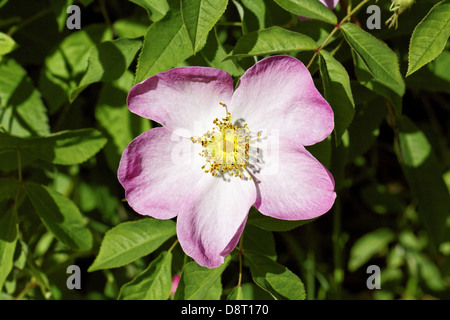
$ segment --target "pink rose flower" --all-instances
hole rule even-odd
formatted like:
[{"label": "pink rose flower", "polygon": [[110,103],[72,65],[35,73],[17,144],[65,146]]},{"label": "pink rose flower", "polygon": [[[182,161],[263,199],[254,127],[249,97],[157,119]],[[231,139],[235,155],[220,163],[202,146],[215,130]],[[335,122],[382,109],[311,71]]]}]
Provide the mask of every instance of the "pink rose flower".
[{"label": "pink rose flower", "polygon": [[333,177],[305,148],[326,138],[334,128],[333,110],[315,87],[308,69],[297,59],[287,56],[272,56],[258,62],[244,73],[234,91],[232,77],[224,71],[206,67],[180,67],[155,75],[136,85],[129,92],[127,104],[130,111],[162,124],[136,137],[123,152],[118,171],[118,179],[124,188],[129,205],[138,213],[160,219],[171,219],[177,216],[177,235],[182,249],[200,265],[213,268],[222,264],[225,256],[235,248],[244,229],[249,210],[253,204],[263,215],[286,220],[304,220],[322,215],[332,207],[336,196]]}]

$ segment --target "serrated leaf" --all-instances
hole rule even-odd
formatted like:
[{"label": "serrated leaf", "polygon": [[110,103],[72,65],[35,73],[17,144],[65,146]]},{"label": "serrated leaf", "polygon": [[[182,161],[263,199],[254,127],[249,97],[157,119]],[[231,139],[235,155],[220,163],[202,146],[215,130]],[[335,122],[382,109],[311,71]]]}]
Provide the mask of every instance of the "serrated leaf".
[{"label": "serrated leaf", "polygon": [[324,50],[321,50],[320,55],[321,58],[319,62],[321,75],[324,88],[324,94],[325,98],[332,107],[334,114],[335,130],[337,143],[339,143],[344,132],[349,126],[353,119],[355,111],[355,105],[351,88],[349,75],[346,70],[331,54]]},{"label": "serrated leaf", "polygon": [[169,9],[169,4],[167,0],[129,0],[132,2],[144,8],[147,12],[150,19],[154,22],[155,22],[161,19],[165,16]]},{"label": "serrated leaf", "polygon": [[0,64],[0,125],[4,127],[9,133],[19,136],[44,135],[50,132],[47,113],[39,92],[34,86],[26,71],[17,62],[12,59],[4,59]]},{"label": "serrated leaf", "polygon": [[296,15],[306,17],[308,18],[321,20],[333,24],[337,24],[337,18],[335,14],[323,4],[316,0],[276,0],[274,1],[284,9]]},{"label": "serrated leaf", "polygon": [[164,251],[154,260],[150,264],[144,271],[131,281],[127,283],[121,288],[118,299],[121,300],[167,300],[170,295],[172,284],[171,268],[172,260],[172,255],[170,252]]},{"label": "serrated leaf", "polygon": [[181,0],[181,12],[184,23],[191,42],[194,53],[198,51],[201,43],[204,43],[209,32],[214,26],[223,14],[228,4],[228,0]]},{"label": "serrated leaf", "polygon": [[252,56],[266,55],[313,50],[317,49],[317,43],[309,37],[303,34],[291,31],[276,26],[256,31],[246,34],[239,39],[230,55],[225,59],[233,59]]},{"label": "serrated leaf", "polygon": [[354,71],[357,79],[359,83],[368,89],[381,96],[387,99],[392,105],[396,113],[396,114],[400,115],[402,112],[402,97],[405,92],[405,87],[404,83],[395,85],[393,84],[388,84],[374,77],[369,70],[367,66],[354,50],[352,50],[352,55],[354,63]]},{"label": "serrated leaf", "polygon": [[184,266],[182,274],[175,294],[174,299],[179,300],[198,300],[205,299],[209,291],[216,283],[225,269],[226,269],[231,259],[228,254],[223,264],[216,268],[212,269],[198,265],[195,261],[190,262]]},{"label": "serrated leaf", "polygon": [[69,102],[73,102],[80,93],[84,89],[91,84],[97,82],[110,82],[120,78],[130,65],[141,47],[141,41],[136,39],[131,39],[121,38],[116,40],[103,42],[94,47],[91,48],[87,70],[77,87],[72,90],[69,95]]},{"label": "serrated leaf", "polygon": [[21,152],[27,155],[61,165],[69,165],[82,163],[94,155],[104,147],[106,140],[98,130],[92,129],[80,129],[78,130],[64,131],[43,137],[36,137],[24,138],[14,137],[0,132],[0,148],[5,150],[21,148]]},{"label": "serrated leaf", "polygon": [[63,195],[47,187],[31,182],[26,182],[25,187],[26,193],[32,204],[36,212],[46,226],[55,236],[59,240],[71,248],[81,250],[87,250],[91,248],[93,240],[92,234],[89,229],[85,227],[82,214],[74,203]]},{"label": "serrated leaf", "polygon": [[89,267],[88,271],[121,267],[151,253],[162,245],[163,243],[176,234],[175,222],[170,220],[158,220],[150,218],[145,218],[136,221],[124,222],[110,229],[105,235],[98,254],[93,264]]},{"label": "serrated leaf", "polygon": [[156,22],[151,25],[148,30],[145,37],[142,50],[138,60],[135,83],[140,82],[151,76],[174,67],[186,59],[193,55],[191,42],[185,26],[183,22],[179,8],[172,8],[163,19]]},{"label": "serrated leaf", "polygon": [[410,75],[422,67],[436,58],[444,49],[450,34],[450,0],[446,0],[440,2],[433,7],[424,18],[416,27],[413,32],[411,38],[408,58],[409,64],[406,76]]},{"label": "serrated leaf", "polygon": [[436,249],[438,249],[440,244],[445,242],[450,241],[450,226],[448,222],[448,218],[450,210],[450,196],[442,175],[439,162],[426,136],[420,129],[415,126],[413,122],[403,115],[398,119],[399,135],[399,143],[396,151],[406,179],[411,190],[412,195],[418,206],[419,217],[423,223]]},{"label": "serrated leaf", "polygon": [[355,243],[351,249],[350,254],[348,265],[348,269],[351,271],[355,271],[366,263],[376,254],[382,252],[387,249],[388,244],[395,239],[395,235],[393,231],[389,229],[385,228],[381,228],[374,231],[367,233],[358,239]]},{"label": "serrated leaf", "polygon": [[275,299],[303,300],[306,298],[306,294],[304,286],[300,278],[290,271],[290,270],[267,257],[249,250],[244,250],[244,256],[249,265],[252,277],[255,283],[263,289],[270,293]]},{"label": "serrated leaf", "polygon": [[365,64],[372,75],[377,79],[388,85],[400,86],[404,88],[404,81],[400,73],[398,58],[396,54],[383,42],[373,36],[352,23],[344,23],[341,27],[345,38],[349,44],[355,51]]},{"label": "serrated leaf", "polygon": [[0,293],[6,279],[8,275],[11,271],[13,266],[13,261],[16,244],[18,237],[18,227],[17,214],[16,210],[12,207],[3,212],[5,204],[0,203],[0,210],[3,211],[0,215],[0,283]]},{"label": "serrated leaf", "polygon": [[16,42],[8,35],[2,32],[0,32],[0,59],[1,61],[1,56],[5,55],[13,51],[17,46]]}]

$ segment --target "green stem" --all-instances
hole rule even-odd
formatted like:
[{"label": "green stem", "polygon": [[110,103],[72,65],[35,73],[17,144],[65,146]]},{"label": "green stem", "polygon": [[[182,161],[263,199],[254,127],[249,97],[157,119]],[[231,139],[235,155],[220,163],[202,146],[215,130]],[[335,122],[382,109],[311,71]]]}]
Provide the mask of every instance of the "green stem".
[{"label": "green stem", "polygon": [[238,252],[239,256],[239,271],[238,282],[237,286],[240,287],[241,285],[242,279],[243,261],[243,236],[244,238],[243,234],[240,239]]},{"label": "green stem", "polygon": [[368,2],[371,0],[364,0],[360,3],[343,18],[335,27],[321,45],[315,52],[308,64],[307,67],[309,69],[312,63],[320,51],[321,50],[326,46],[328,42],[336,32],[340,29],[341,25],[351,18],[353,14],[357,12],[360,8]]},{"label": "green stem", "polygon": [[168,250],[168,252],[171,252],[175,247],[178,243],[179,242],[178,239],[177,239]]}]

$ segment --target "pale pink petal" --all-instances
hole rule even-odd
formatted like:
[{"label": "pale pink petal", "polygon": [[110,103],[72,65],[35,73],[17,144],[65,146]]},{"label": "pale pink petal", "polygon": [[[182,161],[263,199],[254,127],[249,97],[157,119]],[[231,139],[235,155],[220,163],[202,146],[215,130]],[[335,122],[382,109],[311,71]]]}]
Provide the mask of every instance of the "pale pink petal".
[{"label": "pale pink petal", "polygon": [[225,112],[220,103],[229,104],[233,91],[233,79],[228,73],[217,69],[205,67],[179,67],[165,72],[159,73],[134,86],[128,94],[127,103],[129,109],[140,116],[154,120],[170,130],[182,136],[189,137],[194,134],[202,134],[211,128],[213,119],[225,116]]},{"label": "pale pink petal", "polygon": [[332,10],[336,7],[340,0],[320,0],[320,2],[324,4],[326,6],[331,10]]},{"label": "pale pink petal", "polygon": [[177,235],[184,252],[195,260],[199,264],[210,268],[214,268],[224,263],[224,257],[236,247],[245,225],[248,213],[256,198],[256,190],[254,182],[250,180],[244,180],[234,177],[228,178],[214,177],[208,173],[198,182],[192,195],[192,200],[185,207],[183,211],[177,218]]},{"label": "pale pink petal", "polygon": [[148,215],[160,219],[169,219],[175,217],[179,212],[180,208],[187,200],[191,191],[192,183],[200,178],[204,173],[200,164],[196,162],[197,153],[192,150],[193,145],[190,140],[174,135],[164,128],[159,126],[140,135],[131,142],[124,151],[118,169],[118,178],[125,190],[128,203],[135,211],[143,215]]},{"label": "pale pink petal", "polygon": [[237,121],[248,124],[248,128],[253,132],[263,131],[263,136],[269,131],[278,131],[281,139],[287,138],[301,145],[311,145],[323,140],[331,133],[334,127],[334,121],[333,112],[330,106],[317,90],[307,68],[297,59],[287,56],[273,56],[262,60],[246,71],[240,79],[232,99],[230,107],[233,121]]},{"label": "pale pink petal", "polygon": [[278,145],[274,144],[264,150],[265,156],[264,161],[272,167],[265,165],[260,171],[255,173],[258,196],[254,206],[263,214],[276,218],[286,220],[302,220],[314,218],[323,214],[330,210],[333,205],[336,195],[334,191],[334,181],[332,176],[326,168],[319,162],[303,147],[289,141],[281,141]]}]

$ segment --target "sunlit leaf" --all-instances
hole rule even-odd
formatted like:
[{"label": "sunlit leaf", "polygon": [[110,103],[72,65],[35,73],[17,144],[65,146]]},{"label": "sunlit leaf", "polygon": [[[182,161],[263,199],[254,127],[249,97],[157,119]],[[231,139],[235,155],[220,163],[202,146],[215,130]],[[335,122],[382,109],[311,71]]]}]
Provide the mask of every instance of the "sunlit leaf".
[{"label": "sunlit leaf", "polygon": [[183,267],[183,271],[174,298],[177,300],[198,300],[205,299],[209,290],[213,287],[220,277],[223,272],[228,266],[231,259],[228,255],[223,264],[216,268],[210,269],[199,265],[195,262],[190,262]]},{"label": "sunlit leaf", "polygon": [[171,273],[172,255],[170,252],[164,251],[155,260],[154,259],[144,271],[131,281],[125,284],[121,289],[118,299],[121,300],[165,300],[169,298],[172,286],[172,277]]},{"label": "sunlit leaf", "polygon": [[303,300],[306,298],[306,294],[304,286],[301,280],[293,273],[288,269],[269,258],[263,255],[253,252],[249,250],[244,251],[244,256],[249,265],[254,282],[263,289],[269,292],[274,298],[282,300],[286,299],[293,300]]},{"label": "sunlit leaf", "polygon": [[411,37],[409,52],[409,62],[407,76],[409,76],[423,66],[436,58],[444,49],[450,34],[450,1],[448,0],[437,3],[416,27]]},{"label": "sunlit leaf", "polygon": [[353,246],[350,251],[350,255],[348,265],[349,271],[354,271],[362,266],[366,263],[376,254],[381,253],[386,250],[389,243],[395,239],[395,235],[393,231],[386,228],[382,228],[365,234],[357,240]]},{"label": "sunlit leaf", "polygon": [[72,90],[69,96],[69,101],[72,102],[79,95],[81,91],[91,84],[97,82],[110,82],[121,77],[122,75],[129,67],[141,46],[141,41],[136,39],[130,39],[123,38],[115,40],[103,42],[94,47],[92,47],[89,58],[89,63],[86,71],[77,88]]},{"label": "sunlit leaf", "polygon": [[344,23],[341,27],[345,38],[349,44],[355,51],[365,64],[372,75],[377,79],[389,85],[402,86],[404,91],[404,82],[400,72],[398,58],[397,56],[386,44],[375,37],[352,23]]},{"label": "sunlit leaf", "polygon": [[325,98],[332,107],[334,115],[336,139],[339,144],[339,142],[343,133],[349,126],[354,117],[355,109],[355,105],[350,84],[350,79],[346,70],[331,54],[324,50],[321,50],[320,55],[320,71],[324,88],[324,92]]},{"label": "sunlit leaf", "polygon": [[149,28],[144,40],[143,47],[138,62],[135,82],[140,82],[149,77],[159,72],[165,71],[176,66],[179,63],[190,57],[193,53],[191,42],[185,26],[179,9],[172,8],[163,19],[152,24]]},{"label": "sunlit leaf", "polygon": [[93,240],[92,233],[84,224],[83,217],[75,204],[69,199],[63,195],[45,186],[32,182],[26,182],[25,187],[26,193],[32,204],[36,212],[46,226],[55,236],[59,240],[71,248],[82,250],[87,250],[91,248]]},{"label": "sunlit leaf", "polygon": [[337,24],[337,18],[334,13],[323,4],[316,0],[275,0],[276,3],[286,10],[296,15],[306,17],[308,18],[321,20],[333,24]]},{"label": "sunlit leaf", "polygon": [[317,43],[309,37],[305,35],[275,26],[267,29],[264,29],[249,33],[241,37],[237,42],[233,50],[227,59],[233,59],[252,56],[267,55],[292,52],[309,51],[317,49]]},{"label": "sunlit leaf", "polygon": [[124,222],[109,230],[105,235],[101,245],[100,250],[93,264],[89,267],[88,271],[94,271],[102,269],[117,268],[132,262],[152,252],[170,238],[175,235],[175,223],[170,220],[158,220],[150,218],[146,218],[135,221]]},{"label": "sunlit leaf", "polygon": [[147,12],[150,19],[155,22],[163,18],[168,11],[169,9],[169,4],[167,0],[129,0],[132,2],[144,8]]},{"label": "sunlit leaf", "polygon": [[228,0],[181,0],[181,13],[188,34],[191,41],[194,53],[198,51],[201,43],[203,44],[209,32],[220,18],[224,12],[228,4]]}]

